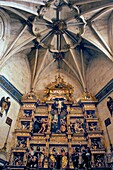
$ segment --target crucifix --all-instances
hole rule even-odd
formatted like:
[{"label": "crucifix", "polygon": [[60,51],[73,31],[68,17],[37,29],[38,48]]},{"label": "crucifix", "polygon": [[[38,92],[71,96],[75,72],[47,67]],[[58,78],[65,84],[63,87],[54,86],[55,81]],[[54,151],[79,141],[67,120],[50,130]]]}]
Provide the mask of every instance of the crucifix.
[{"label": "crucifix", "polygon": [[60,132],[60,116],[61,110],[63,106],[63,102],[61,100],[57,100],[59,101],[56,101],[57,106],[55,107],[58,108],[58,132]]}]

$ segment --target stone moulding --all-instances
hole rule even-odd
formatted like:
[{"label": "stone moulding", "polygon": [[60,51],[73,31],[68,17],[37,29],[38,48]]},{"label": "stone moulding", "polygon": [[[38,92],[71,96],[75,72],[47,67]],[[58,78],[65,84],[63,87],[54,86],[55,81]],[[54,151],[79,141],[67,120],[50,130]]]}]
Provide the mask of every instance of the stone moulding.
[{"label": "stone moulding", "polygon": [[19,91],[16,87],[15,87],[2,75],[0,75],[0,87],[10,95],[14,98],[12,99],[15,99],[19,104],[20,102],[20,101],[22,97],[22,93],[20,92]]}]

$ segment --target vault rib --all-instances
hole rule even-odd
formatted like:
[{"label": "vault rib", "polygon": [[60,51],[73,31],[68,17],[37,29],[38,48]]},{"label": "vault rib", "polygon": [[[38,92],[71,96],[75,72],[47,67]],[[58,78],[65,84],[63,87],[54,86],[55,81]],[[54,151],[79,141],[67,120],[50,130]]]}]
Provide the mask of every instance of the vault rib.
[{"label": "vault rib", "polygon": [[[85,88],[85,83],[81,72],[79,66],[79,65],[74,55],[74,53],[73,49],[69,49],[71,53],[73,59],[77,69],[82,83],[83,89],[84,91],[86,87]],[[71,41],[67,39],[66,34],[63,34],[64,38],[68,45],[69,43],[67,42]]]},{"label": "vault rib", "polygon": [[16,14],[22,18],[23,19],[27,21],[28,19],[28,18],[24,16],[26,15],[24,15],[18,11],[12,8],[5,6],[3,6],[3,8],[8,10]]},{"label": "vault rib", "polygon": [[33,81],[36,74],[37,63],[38,61],[39,50],[37,48],[36,50],[35,57],[35,61],[33,71],[33,75],[31,85]]},{"label": "vault rib", "polygon": [[37,71],[33,81],[32,83],[32,87],[30,87],[34,89],[35,86],[37,82],[38,76],[39,78],[39,73],[41,72],[41,68],[42,69],[46,59],[46,57],[49,51],[47,49],[46,52],[40,65],[40,66]]},{"label": "vault rib", "polygon": [[78,15],[81,16],[96,10],[98,10],[102,8],[106,8],[111,6],[112,7],[113,6],[113,2],[108,2],[110,3],[105,3],[104,5],[104,3],[97,6],[96,4],[96,6],[83,11]]},{"label": "vault rib", "polygon": [[[40,73],[43,68],[43,66],[45,62],[47,55],[49,51],[49,49],[47,49],[45,53],[42,61],[41,64],[38,69],[35,76],[33,81],[31,89],[32,87],[34,90],[34,88],[36,84]],[[51,38],[51,42],[52,41],[54,36]]]},{"label": "vault rib", "polygon": [[37,83],[40,79],[42,73],[43,75],[43,71],[44,73],[53,63],[54,61],[55,63],[55,59],[54,59],[43,69],[42,70],[40,74],[39,72],[39,78],[38,76]]},{"label": "vault rib", "polygon": [[111,48],[113,54],[113,27],[112,29],[113,25],[113,13],[112,11],[108,19],[108,39],[110,48]]},{"label": "vault rib", "polygon": [[2,59],[5,58],[14,46],[18,40],[24,32],[26,30],[27,26],[27,24],[20,32],[16,38],[6,51],[2,58]]},{"label": "vault rib", "polygon": [[106,13],[113,9],[113,7],[107,7],[109,8],[105,8],[101,10],[92,16],[88,21],[89,23],[89,21],[92,22],[94,21]]},{"label": "vault rib", "polygon": [[81,62],[81,67],[82,65],[81,69],[82,67],[82,73],[85,85],[85,88],[87,88],[86,85],[86,78],[85,69],[84,58],[83,53],[83,49],[80,49]]},{"label": "vault rib", "polygon": [[5,56],[4,60],[2,60],[0,67],[2,67],[7,60],[13,55],[17,53],[19,49],[20,49],[24,46],[30,42],[34,39],[35,39],[37,38],[33,36],[31,37],[30,38],[26,40],[21,44],[11,51],[10,50],[10,54],[9,52],[6,57]]},{"label": "vault rib", "polygon": [[111,56],[112,56],[112,52],[109,47],[100,34],[96,29],[94,25],[95,24],[91,24],[89,25],[88,25],[91,30],[93,33],[95,37],[104,48],[108,51]]},{"label": "vault rib", "polygon": [[82,86],[81,81],[77,73],[73,68],[69,62],[64,59],[63,60],[65,63],[72,71],[75,75],[80,84],[81,84]]}]

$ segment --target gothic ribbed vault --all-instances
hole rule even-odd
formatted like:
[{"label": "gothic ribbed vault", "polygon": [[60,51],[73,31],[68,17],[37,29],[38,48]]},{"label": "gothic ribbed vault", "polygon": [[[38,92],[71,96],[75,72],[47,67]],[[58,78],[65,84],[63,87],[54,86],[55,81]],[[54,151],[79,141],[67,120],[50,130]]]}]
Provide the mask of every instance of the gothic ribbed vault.
[{"label": "gothic ribbed vault", "polygon": [[[1,69],[8,61],[9,63],[12,57],[19,53],[24,53],[27,57],[27,61],[29,65],[31,77],[31,88],[36,88],[36,85],[43,75],[58,69],[59,71],[67,73],[73,77],[79,85],[83,91],[87,88],[86,78],[86,74],[89,62],[91,62],[93,58],[97,56],[102,55],[107,58],[112,62],[113,60],[113,45],[112,41],[113,37],[113,0],[33,0],[35,1],[27,0],[9,0],[11,1],[6,0],[2,1],[0,1],[1,10],[2,14],[7,13],[10,17],[15,18],[15,26],[18,19],[21,24],[21,29],[19,29],[17,24],[16,31],[16,38],[12,36],[7,43],[7,47],[5,46],[3,51],[1,51],[1,61],[0,59]],[[5,41],[5,33],[1,34],[0,41]],[[1,22],[1,30],[3,30],[2,18],[0,18]],[[13,36],[13,31],[11,33]]]}]

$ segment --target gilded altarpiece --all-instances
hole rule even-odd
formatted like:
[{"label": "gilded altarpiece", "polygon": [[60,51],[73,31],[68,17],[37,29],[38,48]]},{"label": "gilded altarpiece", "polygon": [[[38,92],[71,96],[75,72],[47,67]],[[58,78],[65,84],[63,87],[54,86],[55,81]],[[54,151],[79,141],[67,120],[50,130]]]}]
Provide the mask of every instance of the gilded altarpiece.
[{"label": "gilded altarpiece", "polygon": [[62,76],[59,75],[55,77],[55,81],[49,84],[46,88],[44,92],[44,96],[42,102],[33,91],[24,95],[21,100],[22,104],[18,115],[17,124],[16,128],[13,134],[14,136],[14,144],[12,148],[11,147],[10,167],[22,167],[35,168],[58,169],[63,169],[70,168],[70,169],[86,167],[86,168],[97,167],[104,167],[105,162],[104,159],[105,152],[103,134],[100,128],[97,113],[96,105],[97,101],[87,92],[84,93],[80,101],[77,103],[73,95],[73,87],[69,84],[65,82]]}]

